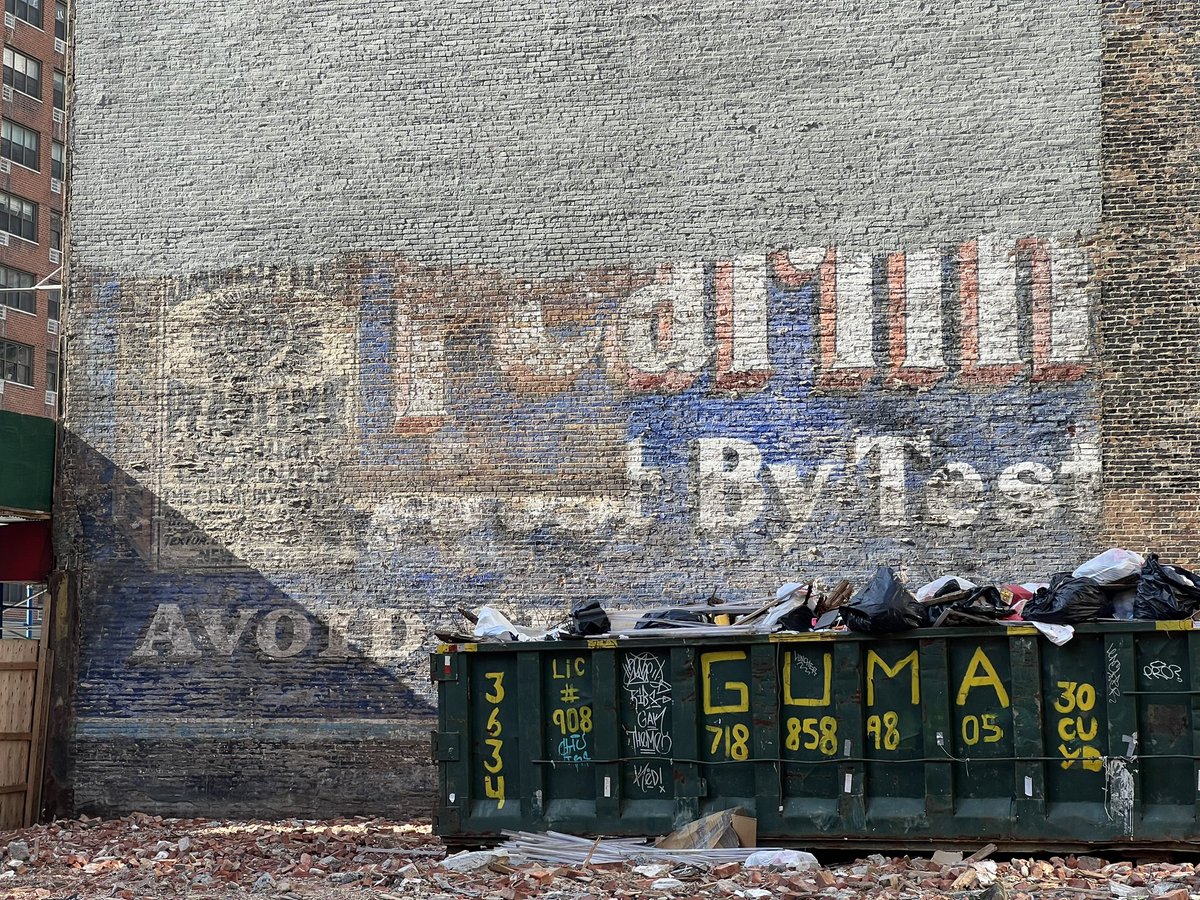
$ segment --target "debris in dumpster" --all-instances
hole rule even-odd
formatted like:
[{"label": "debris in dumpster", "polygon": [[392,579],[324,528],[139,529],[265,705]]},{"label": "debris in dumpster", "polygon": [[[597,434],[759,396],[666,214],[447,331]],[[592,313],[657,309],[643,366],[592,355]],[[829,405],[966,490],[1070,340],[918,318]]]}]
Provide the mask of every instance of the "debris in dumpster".
[{"label": "debris in dumpster", "polygon": [[589,637],[605,634],[610,630],[611,625],[609,617],[598,601],[593,599],[576,604],[572,610],[570,623],[567,628],[565,634],[569,636]]},{"label": "debris in dumpster", "polygon": [[828,595],[823,595],[819,598],[814,611],[819,619],[827,613],[837,609],[852,596],[852,584],[847,580],[841,579]]},{"label": "debris in dumpster", "polygon": [[916,600],[922,601],[949,593],[969,590],[978,586],[962,576],[949,575],[940,577],[924,585],[915,592]]},{"label": "debris in dumpster", "polygon": [[1181,619],[1191,617],[1200,605],[1200,578],[1179,567],[1161,565],[1156,554],[1149,554],[1137,583],[1133,607],[1134,619],[1165,620]]},{"label": "debris in dumpster", "polygon": [[891,568],[880,566],[869,583],[841,607],[843,617],[850,629],[861,633],[876,634],[890,633],[909,630],[928,624],[928,615],[925,609],[899,580]]},{"label": "debris in dumpster", "polygon": [[1140,554],[1119,548],[1114,548],[1104,552],[1082,564],[1073,571],[1073,577],[1087,577],[1093,579],[1097,584],[1104,585],[1113,584],[1140,573],[1145,563],[1145,559]]},{"label": "debris in dumpster", "polygon": [[1025,620],[1059,624],[1076,624],[1110,616],[1113,610],[1111,598],[1091,578],[1076,578],[1064,572],[1052,576],[1049,588],[1040,590],[1024,606],[1022,615]]},{"label": "debris in dumpster", "polygon": [[553,639],[556,632],[530,628],[514,625],[502,612],[492,607],[484,606],[476,610],[477,621],[473,633],[476,638],[491,638],[510,641],[536,641]]}]

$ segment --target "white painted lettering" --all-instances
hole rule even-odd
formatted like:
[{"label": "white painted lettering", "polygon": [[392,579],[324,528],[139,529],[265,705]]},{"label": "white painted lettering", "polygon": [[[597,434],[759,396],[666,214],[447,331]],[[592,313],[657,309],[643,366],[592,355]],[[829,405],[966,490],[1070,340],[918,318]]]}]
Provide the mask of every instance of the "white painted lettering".
[{"label": "white painted lettering", "polygon": [[723,531],[734,530],[750,523],[761,513],[765,502],[765,491],[759,479],[762,455],[751,442],[733,438],[702,438],[697,440],[697,483],[699,498],[699,528],[710,531]]}]

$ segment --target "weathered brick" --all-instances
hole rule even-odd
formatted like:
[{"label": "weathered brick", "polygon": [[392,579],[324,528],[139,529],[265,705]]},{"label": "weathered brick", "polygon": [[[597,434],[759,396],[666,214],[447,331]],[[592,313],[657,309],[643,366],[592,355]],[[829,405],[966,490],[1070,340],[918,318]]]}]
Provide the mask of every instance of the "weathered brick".
[{"label": "weathered brick", "polygon": [[457,607],[494,603],[532,621],[553,622],[579,597],[615,604],[768,596],[783,580],[864,578],[876,564],[898,564],[916,584],[949,571],[982,581],[1030,581],[1073,566],[1111,540],[1187,558],[1194,552],[1195,450],[1189,193],[1194,30],[1175,6],[1066,3],[774,7],[710,2],[674,7],[459,5],[413,13],[398,4],[222,4],[192,10],[104,0],[78,8],[71,214],[72,289],[59,550],[75,577],[79,631],[70,752],[55,756],[56,774],[81,810],[144,808],[203,813],[386,812],[429,805],[432,771],[417,760],[433,711],[425,654],[434,629],[462,626]]}]

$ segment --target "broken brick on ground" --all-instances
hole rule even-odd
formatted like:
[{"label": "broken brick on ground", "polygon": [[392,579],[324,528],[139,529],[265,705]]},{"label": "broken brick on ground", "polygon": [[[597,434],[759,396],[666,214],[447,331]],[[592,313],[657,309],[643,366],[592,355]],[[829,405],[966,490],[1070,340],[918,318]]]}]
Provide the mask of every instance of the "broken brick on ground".
[{"label": "broken brick on ground", "polygon": [[604,898],[740,898],[762,900],[771,897],[840,900],[863,897],[881,900],[1086,900],[1090,898],[1200,900],[1200,871],[1192,862],[1158,862],[1141,864],[1119,857],[1069,856],[1040,859],[994,857],[969,863],[954,852],[940,852],[934,862],[929,847],[907,855],[873,854],[852,862],[828,862],[815,868],[753,867],[725,860],[715,865],[641,862],[559,865],[518,863],[495,852],[478,854],[479,865],[455,871],[443,864],[445,850],[425,820],[340,819],[259,821],[177,819],[135,814],[123,818],[66,820],[4,834],[0,897],[15,900],[176,897],[367,898],[479,898],[483,900],[600,900]]}]

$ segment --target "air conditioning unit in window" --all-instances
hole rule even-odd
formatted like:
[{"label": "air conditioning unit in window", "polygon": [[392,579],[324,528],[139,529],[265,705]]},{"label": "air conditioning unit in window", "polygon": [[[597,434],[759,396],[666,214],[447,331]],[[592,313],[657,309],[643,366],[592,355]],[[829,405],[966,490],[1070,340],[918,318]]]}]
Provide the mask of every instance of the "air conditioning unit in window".
[{"label": "air conditioning unit in window", "polygon": [[51,182],[50,184],[52,193],[59,194],[61,193],[62,185],[61,181],[56,178],[51,178]]},{"label": "air conditioning unit in window", "polygon": [[13,99],[13,91],[12,87],[8,85],[3,85],[2,95],[3,101],[7,102],[11,102]]},{"label": "air conditioning unit in window", "polygon": [[47,319],[47,332],[51,334],[59,334],[59,321],[55,319]]},{"label": "air conditioning unit in window", "polygon": [[7,315],[6,307],[0,304],[0,321],[4,321],[6,319]]},{"label": "air conditioning unit in window", "polygon": [[54,406],[57,401],[57,392],[53,391],[45,391],[45,405],[50,406]]},{"label": "air conditioning unit in window", "polygon": [[11,164],[10,160],[6,159],[0,159],[0,173],[5,174],[11,174]]},{"label": "air conditioning unit in window", "polygon": [[56,38],[54,44],[55,52],[60,55],[64,55],[66,51],[66,43],[64,40]]},{"label": "air conditioning unit in window", "polygon": [[6,232],[0,232],[0,246],[5,247],[9,246],[9,234]]},{"label": "air conditioning unit in window", "polygon": [[0,379],[0,396],[2,396],[4,392],[5,383],[3,379]]},{"label": "air conditioning unit in window", "polygon": [[60,109],[54,109],[52,112],[52,118],[54,122],[60,124],[64,122],[64,111]]},{"label": "air conditioning unit in window", "polygon": [[49,261],[52,263],[61,263],[62,257],[61,251],[53,249],[49,249]]},{"label": "air conditioning unit in window", "polygon": [[16,23],[15,14],[7,12],[5,14],[5,27],[9,29],[15,29]]}]

